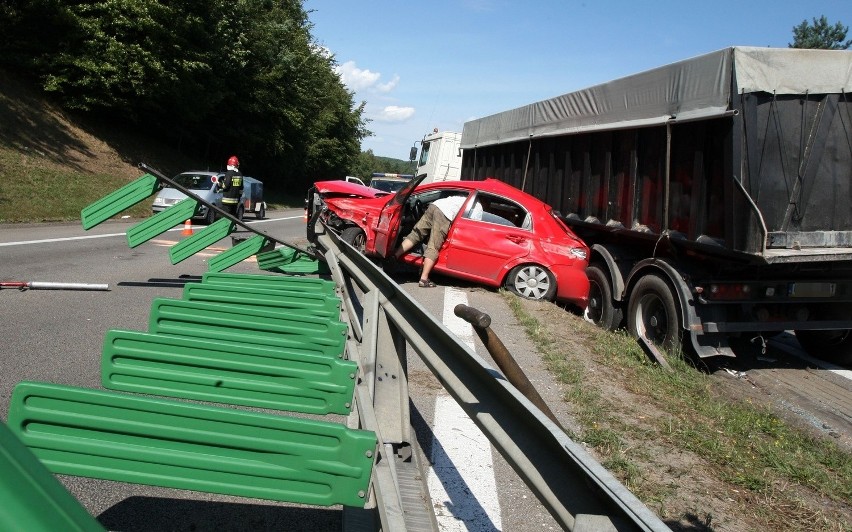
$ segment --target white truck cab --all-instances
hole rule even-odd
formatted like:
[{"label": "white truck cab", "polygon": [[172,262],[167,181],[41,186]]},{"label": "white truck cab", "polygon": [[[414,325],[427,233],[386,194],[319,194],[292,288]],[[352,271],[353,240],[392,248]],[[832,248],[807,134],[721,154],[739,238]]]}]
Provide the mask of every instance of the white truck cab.
[{"label": "white truck cab", "polygon": [[[436,128],[432,133],[425,135],[422,141],[415,176],[427,175],[422,183],[460,180],[462,155],[460,148],[462,134],[458,132],[440,131]],[[417,147],[412,147],[409,159],[413,161],[417,158]]]}]

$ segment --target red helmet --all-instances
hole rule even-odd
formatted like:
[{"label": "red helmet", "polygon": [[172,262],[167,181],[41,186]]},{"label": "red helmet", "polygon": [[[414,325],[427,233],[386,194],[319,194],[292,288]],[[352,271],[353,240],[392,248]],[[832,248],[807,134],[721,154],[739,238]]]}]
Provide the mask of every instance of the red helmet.
[{"label": "red helmet", "polygon": [[228,159],[227,164],[229,166],[233,166],[238,167],[239,165],[239,161],[237,157],[236,156],[232,156]]}]

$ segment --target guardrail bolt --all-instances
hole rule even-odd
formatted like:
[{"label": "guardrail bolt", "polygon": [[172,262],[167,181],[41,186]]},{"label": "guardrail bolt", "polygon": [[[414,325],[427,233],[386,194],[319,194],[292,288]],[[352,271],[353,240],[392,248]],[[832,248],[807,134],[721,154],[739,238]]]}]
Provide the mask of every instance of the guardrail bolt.
[{"label": "guardrail bolt", "polygon": [[358,493],[358,497],[361,498],[365,498],[366,493],[362,490],[359,490]]},{"label": "guardrail bolt", "polygon": [[371,450],[367,450],[365,454],[368,458],[371,458],[373,455],[373,451]]}]

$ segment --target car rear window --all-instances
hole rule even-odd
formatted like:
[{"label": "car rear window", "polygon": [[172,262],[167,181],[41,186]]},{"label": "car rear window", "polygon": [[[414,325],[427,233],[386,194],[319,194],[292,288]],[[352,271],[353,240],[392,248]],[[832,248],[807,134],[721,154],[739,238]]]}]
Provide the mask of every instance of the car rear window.
[{"label": "car rear window", "polygon": [[186,173],[177,175],[173,180],[179,185],[191,190],[209,190],[213,184],[212,176],[208,174]]}]

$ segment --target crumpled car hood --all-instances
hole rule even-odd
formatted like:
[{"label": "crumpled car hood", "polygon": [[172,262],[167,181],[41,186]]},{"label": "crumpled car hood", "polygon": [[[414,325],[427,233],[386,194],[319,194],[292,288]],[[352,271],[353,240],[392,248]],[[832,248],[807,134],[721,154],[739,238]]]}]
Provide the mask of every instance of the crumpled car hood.
[{"label": "crumpled car hood", "polygon": [[371,198],[377,198],[387,196],[387,192],[378,190],[367,186],[341,180],[325,181],[315,182],[314,185],[319,193],[327,197],[348,197]]}]

